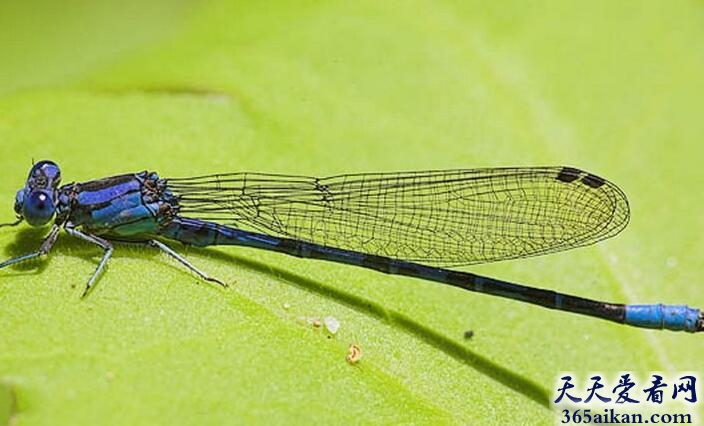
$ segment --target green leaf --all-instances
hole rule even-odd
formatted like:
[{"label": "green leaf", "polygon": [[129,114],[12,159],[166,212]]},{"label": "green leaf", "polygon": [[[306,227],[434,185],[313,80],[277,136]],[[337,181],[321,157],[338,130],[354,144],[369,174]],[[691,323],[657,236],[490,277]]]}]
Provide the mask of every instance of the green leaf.
[{"label": "green leaf", "polygon": [[[12,219],[13,194],[23,183],[32,160],[54,159],[68,182],[148,169],[169,177],[245,170],[322,175],[351,172],[543,164],[562,164],[583,167],[618,183],[630,197],[633,221],[617,239],[567,253],[477,267],[478,273],[607,301],[703,305],[700,278],[704,264],[703,219],[700,206],[704,95],[704,55],[695,43],[703,37],[702,9],[697,3],[623,2],[552,3],[520,2],[360,2],[352,3],[227,2],[73,3],[66,7],[39,1],[29,5],[0,5],[3,63],[0,69],[0,211],[7,222]],[[236,247],[178,250],[205,271],[232,284],[227,290],[202,282],[157,251],[121,244],[94,291],[83,301],[79,297],[102,252],[63,234],[49,258],[0,270],[0,424],[165,424],[282,423],[413,423],[552,424],[560,413],[551,407],[562,372],[573,372],[583,395],[593,372],[601,372],[612,388],[619,372],[629,371],[645,386],[652,371],[701,371],[702,336],[639,330],[411,279]],[[36,249],[47,229],[0,228],[0,255],[6,259]],[[329,315],[339,319],[342,328],[334,337],[309,322]],[[352,342],[362,348],[363,360],[352,366],[344,360]]]}]

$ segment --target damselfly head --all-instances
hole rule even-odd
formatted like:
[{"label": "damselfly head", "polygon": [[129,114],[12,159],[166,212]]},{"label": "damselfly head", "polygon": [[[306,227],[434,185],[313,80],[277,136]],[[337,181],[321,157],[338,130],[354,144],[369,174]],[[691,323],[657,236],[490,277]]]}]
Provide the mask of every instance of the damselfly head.
[{"label": "damselfly head", "polygon": [[17,191],[14,209],[18,217],[25,219],[31,226],[42,226],[49,222],[55,214],[57,196],[56,192],[61,180],[60,170],[57,164],[53,162],[44,160],[34,164],[30,171],[25,187]]}]

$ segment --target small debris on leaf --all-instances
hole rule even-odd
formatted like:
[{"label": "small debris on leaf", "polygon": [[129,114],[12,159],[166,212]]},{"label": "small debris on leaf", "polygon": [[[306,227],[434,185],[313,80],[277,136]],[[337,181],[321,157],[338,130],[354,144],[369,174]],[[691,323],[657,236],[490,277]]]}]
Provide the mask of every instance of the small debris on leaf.
[{"label": "small debris on leaf", "polygon": [[356,364],[362,357],[362,353],[361,349],[358,345],[354,344],[350,344],[346,358],[346,361],[351,364]]},{"label": "small debris on leaf", "polygon": [[336,318],[331,316],[326,316],[323,321],[326,328],[329,333],[333,334],[333,335],[337,333],[340,327],[340,323]]}]

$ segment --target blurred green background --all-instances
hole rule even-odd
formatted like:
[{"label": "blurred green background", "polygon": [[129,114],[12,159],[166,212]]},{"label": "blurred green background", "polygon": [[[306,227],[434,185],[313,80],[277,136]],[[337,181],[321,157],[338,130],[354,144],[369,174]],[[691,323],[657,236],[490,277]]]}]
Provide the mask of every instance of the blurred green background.
[{"label": "blurred green background", "polygon": [[[22,185],[32,160],[48,158],[60,163],[66,183],[149,168],[169,177],[227,171],[261,171],[323,175],[349,172],[555,164],[581,167],[617,182],[629,196],[633,217],[629,228],[614,240],[577,251],[472,268],[477,272],[606,301],[704,304],[701,279],[704,263],[702,200],[704,119],[704,4],[695,1],[493,2],[440,1],[374,2],[95,2],[0,2],[0,221],[11,221],[15,191]],[[324,419],[331,423],[553,424],[559,411],[550,407],[561,372],[573,372],[583,393],[592,372],[601,372],[614,387],[617,372],[631,371],[644,386],[652,371],[702,371],[703,336],[638,330],[410,279],[394,277],[345,266],[232,247],[184,251],[191,261],[213,275],[237,283],[228,291],[207,285],[155,251],[121,245],[90,298],[79,300],[80,290],[101,256],[100,250],[62,235],[50,259],[0,271],[0,424],[149,424],[306,423]],[[23,227],[0,229],[0,254],[3,259],[35,249],[45,231]],[[331,338],[302,319],[331,315],[341,320],[341,331]],[[362,347],[364,359],[354,367],[344,362],[349,343]],[[668,412],[703,412],[701,405],[682,404]],[[471,341],[461,337],[468,328],[476,333]]]}]

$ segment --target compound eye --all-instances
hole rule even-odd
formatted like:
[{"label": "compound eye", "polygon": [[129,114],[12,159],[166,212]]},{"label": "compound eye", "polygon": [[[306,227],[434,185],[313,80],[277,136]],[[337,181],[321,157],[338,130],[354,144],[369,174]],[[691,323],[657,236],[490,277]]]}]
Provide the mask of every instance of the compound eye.
[{"label": "compound eye", "polygon": [[55,213],[55,206],[51,195],[48,191],[36,190],[30,193],[24,200],[22,207],[22,215],[29,224],[33,226],[40,226],[44,225],[50,221]]},{"label": "compound eye", "polygon": [[24,202],[26,190],[26,188],[23,188],[18,191],[17,190],[14,208],[15,213],[19,215],[22,213]]},{"label": "compound eye", "polygon": [[30,171],[27,183],[28,187],[35,189],[42,189],[57,188],[61,180],[61,174],[58,165],[51,161],[45,160],[34,164]]}]

